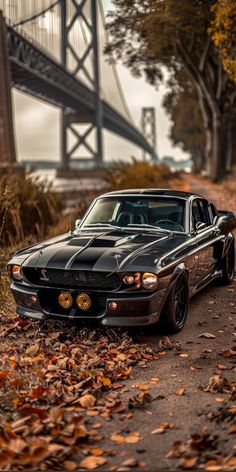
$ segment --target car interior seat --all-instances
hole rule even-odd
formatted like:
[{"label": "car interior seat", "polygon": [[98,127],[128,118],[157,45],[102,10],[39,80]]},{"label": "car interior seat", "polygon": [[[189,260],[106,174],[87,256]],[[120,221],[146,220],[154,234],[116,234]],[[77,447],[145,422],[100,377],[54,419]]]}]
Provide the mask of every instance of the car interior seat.
[{"label": "car interior seat", "polygon": [[129,212],[125,212],[125,211],[120,213],[117,219],[117,223],[121,226],[128,226],[126,225],[131,224],[132,216]]}]

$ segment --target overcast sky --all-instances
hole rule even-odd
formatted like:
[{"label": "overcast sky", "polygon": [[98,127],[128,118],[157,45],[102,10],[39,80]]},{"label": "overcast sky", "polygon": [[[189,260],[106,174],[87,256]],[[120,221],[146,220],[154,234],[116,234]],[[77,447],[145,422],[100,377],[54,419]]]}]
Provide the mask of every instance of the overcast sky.
[{"label": "overcast sky", "polygon": [[[60,110],[15,90],[13,92],[13,102],[15,121],[15,130],[17,151],[19,160],[59,160],[60,152]],[[152,87],[142,78],[137,79],[132,76],[128,70],[119,64],[117,67],[121,83],[128,106],[136,124],[140,124],[141,112],[142,106],[154,106],[156,110],[157,132],[157,151],[160,157],[167,155],[171,155],[177,159],[186,158],[186,154],[182,152],[180,148],[173,148],[168,138],[169,126],[169,121],[161,104],[162,99],[165,92],[164,85],[157,91]],[[141,152],[138,148],[110,133],[104,132],[104,139],[105,159],[123,159],[131,156],[141,157]],[[111,0],[103,0],[103,5],[106,11],[110,8]]]}]

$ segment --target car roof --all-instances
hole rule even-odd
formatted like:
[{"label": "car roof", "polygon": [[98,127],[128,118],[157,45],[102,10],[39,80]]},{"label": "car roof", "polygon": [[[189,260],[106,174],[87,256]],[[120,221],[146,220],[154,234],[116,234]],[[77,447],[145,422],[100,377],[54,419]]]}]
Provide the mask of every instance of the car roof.
[{"label": "car roof", "polygon": [[130,189],[120,190],[109,192],[101,196],[108,196],[133,195],[141,195],[162,196],[174,197],[188,199],[193,196],[198,197],[204,198],[203,196],[195,193],[192,193],[178,190],[168,189],[147,188],[143,189]]}]

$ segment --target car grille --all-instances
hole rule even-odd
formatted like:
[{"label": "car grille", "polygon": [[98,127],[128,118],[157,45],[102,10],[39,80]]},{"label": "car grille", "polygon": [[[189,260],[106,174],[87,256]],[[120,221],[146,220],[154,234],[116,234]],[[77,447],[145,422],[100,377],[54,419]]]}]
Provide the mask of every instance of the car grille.
[{"label": "car grille", "polygon": [[85,271],[53,269],[45,269],[29,268],[25,267],[23,270],[24,274],[28,281],[38,286],[45,286],[79,288],[90,290],[115,290],[119,288],[121,284],[120,277],[116,274],[111,274],[107,272]]}]

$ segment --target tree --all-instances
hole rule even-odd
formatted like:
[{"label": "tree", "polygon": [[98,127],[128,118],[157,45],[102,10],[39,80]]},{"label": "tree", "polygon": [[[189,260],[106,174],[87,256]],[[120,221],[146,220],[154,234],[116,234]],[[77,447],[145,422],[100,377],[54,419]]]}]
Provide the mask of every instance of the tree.
[{"label": "tree", "polygon": [[[183,150],[190,153],[193,163],[193,170],[196,172],[200,172],[205,166],[205,138],[204,129],[202,123],[201,113],[198,102],[198,97],[196,91],[191,82],[183,71],[179,75],[179,83],[176,83],[176,76],[174,84],[171,80],[169,84],[170,89],[164,98],[163,104],[171,120],[171,125],[169,137],[174,145],[180,145]],[[180,83],[185,84],[185,87],[181,86]]]},{"label": "tree", "polygon": [[114,51],[117,58],[122,60],[136,75],[144,72],[151,83],[156,84],[163,80],[163,66],[167,67],[172,77],[184,66],[195,86],[201,111],[203,125],[205,132],[207,154],[204,159],[211,164],[209,172],[215,181],[219,180],[226,170],[225,148],[230,152],[231,139],[229,131],[233,123],[236,97],[236,89],[234,84],[229,78],[222,66],[221,54],[212,41],[209,32],[213,16],[212,7],[215,2],[211,0],[113,0],[116,8],[111,14],[108,27],[111,37],[111,43],[107,48],[108,53]]},{"label": "tree", "polygon": [[211,26],[209,31],[214,42],[216,47],[220,50],[222,58],[223,67],[233,81],[236,83],[236,4],[235,0],[217,0],[216,4],[212,8],[213,14],[213,18]]}]

